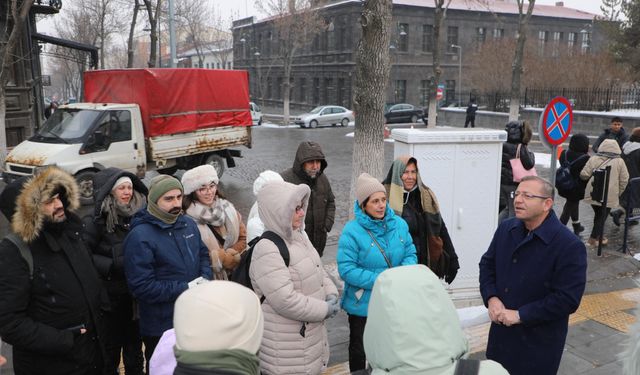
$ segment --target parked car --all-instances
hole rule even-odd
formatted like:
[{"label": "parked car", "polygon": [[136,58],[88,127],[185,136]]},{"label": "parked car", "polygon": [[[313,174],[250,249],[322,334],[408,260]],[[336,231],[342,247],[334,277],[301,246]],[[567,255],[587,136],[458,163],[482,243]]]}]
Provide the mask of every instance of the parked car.
[{"label": "parked car", "polygon": [[387,123],[396,122],[405,122],[416,123],[420,119],[424,119],[425,115],[423,109],[414,106],[410,104],[402,103],[397,104],[389,104],[385,105],[384,115]]},{"label": "parked car", "polygon": [[258,105],[253,102],[250,102],[249,105],[251,114],[252,122],[253,125],[262,125],[262,121],[263,119],[261,109]]},{"label": "parked car", "polygon": [[350,122],[354,121],[354,115],[352,111],[340,106],[319,106],[309,112],[293,118],[294,123],[303,128],[315,128],[319,126],[330,125],[334,126],[339,124],[345,128]]}]

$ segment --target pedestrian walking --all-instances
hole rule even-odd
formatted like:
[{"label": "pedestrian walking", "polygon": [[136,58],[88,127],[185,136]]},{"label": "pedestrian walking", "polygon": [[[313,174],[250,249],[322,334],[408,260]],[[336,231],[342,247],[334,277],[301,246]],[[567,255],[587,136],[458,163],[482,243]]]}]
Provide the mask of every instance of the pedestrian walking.
[{"label": "pedestrian walking", "polygon": [[466,110],[466,114],[465,123],[464,127],[467,128],[469,124],[470,124],[473,129],[475,126],[475,121],[476,113],[478,109],[478,105],[476,104],[476,100],[475,98],[471,98]]},{"label": "pedestrian walking", "polygon": [[130,291],[139,303],[140,331],[144,345],[144,354],[147,365],[146,371],[149,375],[148,364],[152,354],[162,334],[173,326],[173,318],[174,304],[179,295],[190,287],[212,277],[211,264],[207,248],[203,243],[196,223],[190,218],[182,214],[182,204],[183,188],[179,180],[167,175],[158,175],[151,180],[146,208],[136,213],[131,222],[131,229],[124,242],[124,257],[125,273]]},{"label": "pedestrian walking", "polygon": [[557,374],[567,336],[569,315],[577,310],[585,288],[587,263],[585,245],[558,220],[553,210],[554,188],[548,181],[536,176],[526,176],[514,192],[515,217],[503,221],[497,229],[487,251],[480,260],[480,292],[492,322],[490,328],[486,353],[486,357],[499,363],[511,374],[526,375]]},{"label": "pedestrian walking", "polygon": [[528,144],[532,137],[533,132],[529,124],[524,121],[512,121],[506,124],[505,129],[507,133],[507,141],[503,143],[502,150],[501,178],[500,183],[499,210],[502,221],[505,218],[514,216],[513,205],[513,200],[509,197],[516,188],[519,182],[515,181],[511,161],[512,159],[519,158],[523,168],[530,171],[535,165],[535,157],[534,153],[528,150]]},{"label": "pedestrian walking", "polygon": [[[594,223],[588,243],[591,246],[597,246],[600,237],[602,236],[601,245],[608,245],[608,238],[603,236],[603,231],[604,225],[611,209],[619,207],[619,196],[625,189],[628,183],[629,175],[625,164],[621,157],[621,150],[616,141],[611,139],[605,139],[600,146],[597,154],[592,155],[580,173],[580,178],[588,182],[585,191],[584,199],[586,204],[590,204],[594,212]],[[594,186],[593,172],[597,169],[604,169],[610,165],[611,169],[609,178],[608,193],[606,204],[606,208],[597,200],[592,197]]]},{"label": "pedestrian walking", "polygon": [[[258,213],[258,205],[257,201],[252,205],[247,221],[247,243],[249,244],[253,240],[263,234],[264,230],[264,224],[261,220]],[[254,182],[253,187],[253,192],[256,198],[257,198],[258,193],[265,184],[270,181],[283,181],[281,175],[276,172],[270,170],[266,170],[262,172]]]},{"label": "pedestrian walking", "polygon": [[273,232],[283,240],[289,252],[289,264],[286,264],[276,244],[268,239],[260,240],[254,247],[249,273],[252,285],[257,295],[265,298],[261,306],[264,314],[264,334],[259,354],[262,374],[268,375],[291,374],[304,374],[317,375],[326,369],[329,357],[329,347],[325,320],[339,312],[338,291],[325,271],[319,255],[303,230],[310,192],[309,186],[303,185],[295,185],[285,182],[267,182],[258,193],[258,211],[266,230]]},{"label": "pedestrian walking", "polygon": [[390,269],[381,273],[374,285],[369,306],[368,318],[364,333],[364,345],[366,356],[374,374],[427,374],[440,375],[457,374],[456,370],[469,363],[477,364],[479,369],[478,375],[508,375],[507,371],[499,364],[491,360],[475,361],[466,359],[470,353],[468,342],[462,329],[454,305],[439,279],[425,265],[412,265]]},{"label": "pedestrian walking", "polygon": [[345,225],[338,244],[337,263],[340,276],[345,283],[342,301],[342,307],[348,314],[350,334],[349,343],[349,363],[350,371],[354,372],[365,368],[365,354],[363,344],[363,334],[367,318],[367,311],[372,289],[377,278],[383,271],[389,268],[417,263],[416,252],[407,223],[393,211],[387,202],[385,187],[369,174],[363,172],[356,181],[356,200],[354,206],[354,218]]},{"label": "pedestrian walking", "polygon": [[328,179],[324,172],[328,164],[319,144],[315,142],[305,141],[299,144],[292,168],[285,170],[281,174],[285,181],[295,184],[305,184],[311,188],[308,211],[306,212],[304,229],[313,245],[321,256],[322,256],[326,243],[327,233],[331,231],[334,223],[335,213],[335,199]]},{"label": "pedestrian walking", "polygon": [[[624,161],[629,174],[629,180],[636,177],[640,177],[640,128],[634,128],[628,142],[625,143],[622,149],[622,158]],[[620,197],[619,207],[612,209],[611,214],[614,224],[618,226],[620,225],[622,216],[624,215],[631,194],[635,194],[633,201],[636,202],[636,205],[640,205],[640,192],[634,192],[630,191],[630,185],[628,184]],[[632,210],[637,211],[640,207],[632,207]],[[631,224],[637,224],[637,221],[632,221]],[[631,215],[635,216],[637,213],[632,212]]]},{"label": "pedestrian walking", "polygon": [[216,279],[227,279],[226,273],[233,271],[240,262],[240,258],[246,247],[246,229],[241,216],[232,203],[225,198],[220,190],[217,172],[213,166],[205,164],[186,171],[182,177],[185,197],[183,201],[183,208],[188,216],[196,221],[202,239],[208,249]]},{"label": "pedestrian walking", "polygon": [[592,147],[593,152],[595,153],[599,152],[599,148],[603,141],[607,139],[611,139],[615,140],[618,144],[621,149],[629,139],[629,137],[625,131],[623,124],[623,120],[619,117],[614,117],[611,121],[610,127],[608,129],[604,129],[603,132],[594,143]]},{"label": "pedestrian walking", "polygon": [[45,119],[47,119],[56,111],[58,107],[58,103],[52,100],[45,110],[44,113]]},{"label": "pedestrian walking", "polygon": [[93,266],[89,251],[82,240],[82,221],[75,213],[80,206],[78,186],[73,176],[55,167],[49,167],[30,179],[22,178],[8,184],[0,195],[0,210],[11,223],[12,239],[6,237],[0,244],[0,337],[13,346],[13,368],[16,375],[103,375],[104,345],[103,312],[108,306],[99,277]]},{"label": "pedestrian walking", "polygon": [[151,359],[150,368],[153,375],[190,375],[194,374],[227,375],[237,374],[248,375],[260,375],[258,352],[262,341],[264,322],[260,301],[253,291],[237,283],[226,281],[217,281],[196,286],[183,293],[176,301],[174,316],[174,328],[166,332],[162,337]]},{"label": "pedestrian walking", "polygon": [[575,183],[572,189],[566,190],[558,189],[558,194],[566,199],[559,221],[565,226],[571,217],[573,232],[577,235],[584,231],[585,227],[581,225],[579,215],[579,202],[583,199],[585,194],[586,182],[580,179],[580,173],[589,159],[588,150],[589,152],[589,140],[587,136],[583,134],[575,134],[571,136],[569,150],[563,150],[559,158],[562,166],[570,165],[570,173]]},{"label": "pedestrian walking", "polygon": [[93,215],[84,220],[86,228],[84,238],[91,251],[94,264],[109,297],[111,308],[105,315],[106,334],[104,338],[106,347],[105,374],[118,374],[121,357],[127,375],[139,375],[144,373],[144,361],[142,351],[142,342],[139,331],[139,325],[135,304],[127,285],[124,269],[124,255],[123,242],[130,229],[131,218],[146,205],[147,188],[135,175],[117,168],[107,168],[95,174],[93,181],[95,210]]},{"label": "pedestrian walking", "polygon": [[407,155],[403,155],[394,160],[385,180],[383,181],[389,201],[389,205],[395,214],[403,218],[408,225],[413,242],[416,249],[418,264],[423,264],[429,267],[439,278],[444,278],[447,283],[453,282],[459,268],[458,257],[444,221],[440,213],[439,205],[434,192],[421,181],[416,159]]}]

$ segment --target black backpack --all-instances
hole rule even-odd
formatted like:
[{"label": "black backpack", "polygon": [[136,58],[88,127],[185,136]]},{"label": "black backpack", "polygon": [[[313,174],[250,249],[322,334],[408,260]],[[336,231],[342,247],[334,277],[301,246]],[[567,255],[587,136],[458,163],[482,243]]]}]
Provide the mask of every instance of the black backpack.
[{"label": "black backpack", "polygon": [[[265,239],[271,241],[277,246],[286,266],[289,267],[290,257],[289,252],[285,242],[279,235],[271,231],[265,231],[261,236],[255,238],[249,242],[249,248],[242,254],[240,262],[229,278],[229,280],[240,284],[252,290],[253,288],[250,277],[249,272],[251,264],[254,247],[260,240]],[[266,296],[261,296],[260,303],[264,302]]]},{"label": "black backpack", "polygon": [[583,155],[578,158],[572,162],[568,162],[566,151],[564,155],[564,160],[561,161],[561,166],[556,172],[555,187],[560,191],[570,191],[574,189],[578,186],[578,182],[576,180],[571,174],[570,170],[573,165],[580,160],[587,157],[588,159],[589,155]]}]

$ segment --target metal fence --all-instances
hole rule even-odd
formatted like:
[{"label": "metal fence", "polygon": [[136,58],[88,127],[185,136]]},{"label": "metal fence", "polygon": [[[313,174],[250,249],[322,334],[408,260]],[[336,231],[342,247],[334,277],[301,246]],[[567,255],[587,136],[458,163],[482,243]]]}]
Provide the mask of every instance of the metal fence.
[{"label": "metal fence", "polygon": [[[572,104],[574,110],[595,111],[609,111],[623,109],[633,109],[640,110],[640,88],[623,89],[619,88],[595,88],[587,89],[565,88],[526,88],[520,99],[520,105],[524,107],[531,107],[544,108],[553,97],[562,96],[568,99]],[[481,109],[496,112],[509,112],[510,92],[490,92],[486,93],[470,92],[463,92],[459,100],[457,95],[453,98],[447,97],[441,105],[446,107],[453,106],[466,106],[470,99],[474,98]]]}]

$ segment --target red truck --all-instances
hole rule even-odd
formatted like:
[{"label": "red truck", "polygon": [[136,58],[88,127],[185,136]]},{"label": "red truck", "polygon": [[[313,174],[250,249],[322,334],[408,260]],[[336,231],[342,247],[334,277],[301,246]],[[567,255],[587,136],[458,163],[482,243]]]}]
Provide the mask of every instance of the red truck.
[{"label": "red truck", "polygon": [[172,173],[179,169],[188,169],[201,164],[213,164],[221,176],[225,167],[235,167],[234,157],[241,157],[241,152],[230,147],[242,146],[251,147],[251,128],[252,122],[249,106],[248,76],[246,71],[193,69],[123,69],[89,71],[84,73],[84,93],[86,102],[60,106],[34,135],[14,148],[7,158],[3,177],[7,182],[17,177],[32,174],[39,168],[49,165],[56,165],[74,174],[80,183],[82,198],[91,199],[93,190],[92,177],[95,172],[105,167],[117,167],[144,176],[147,170],[158,170],[162,173]]}]

